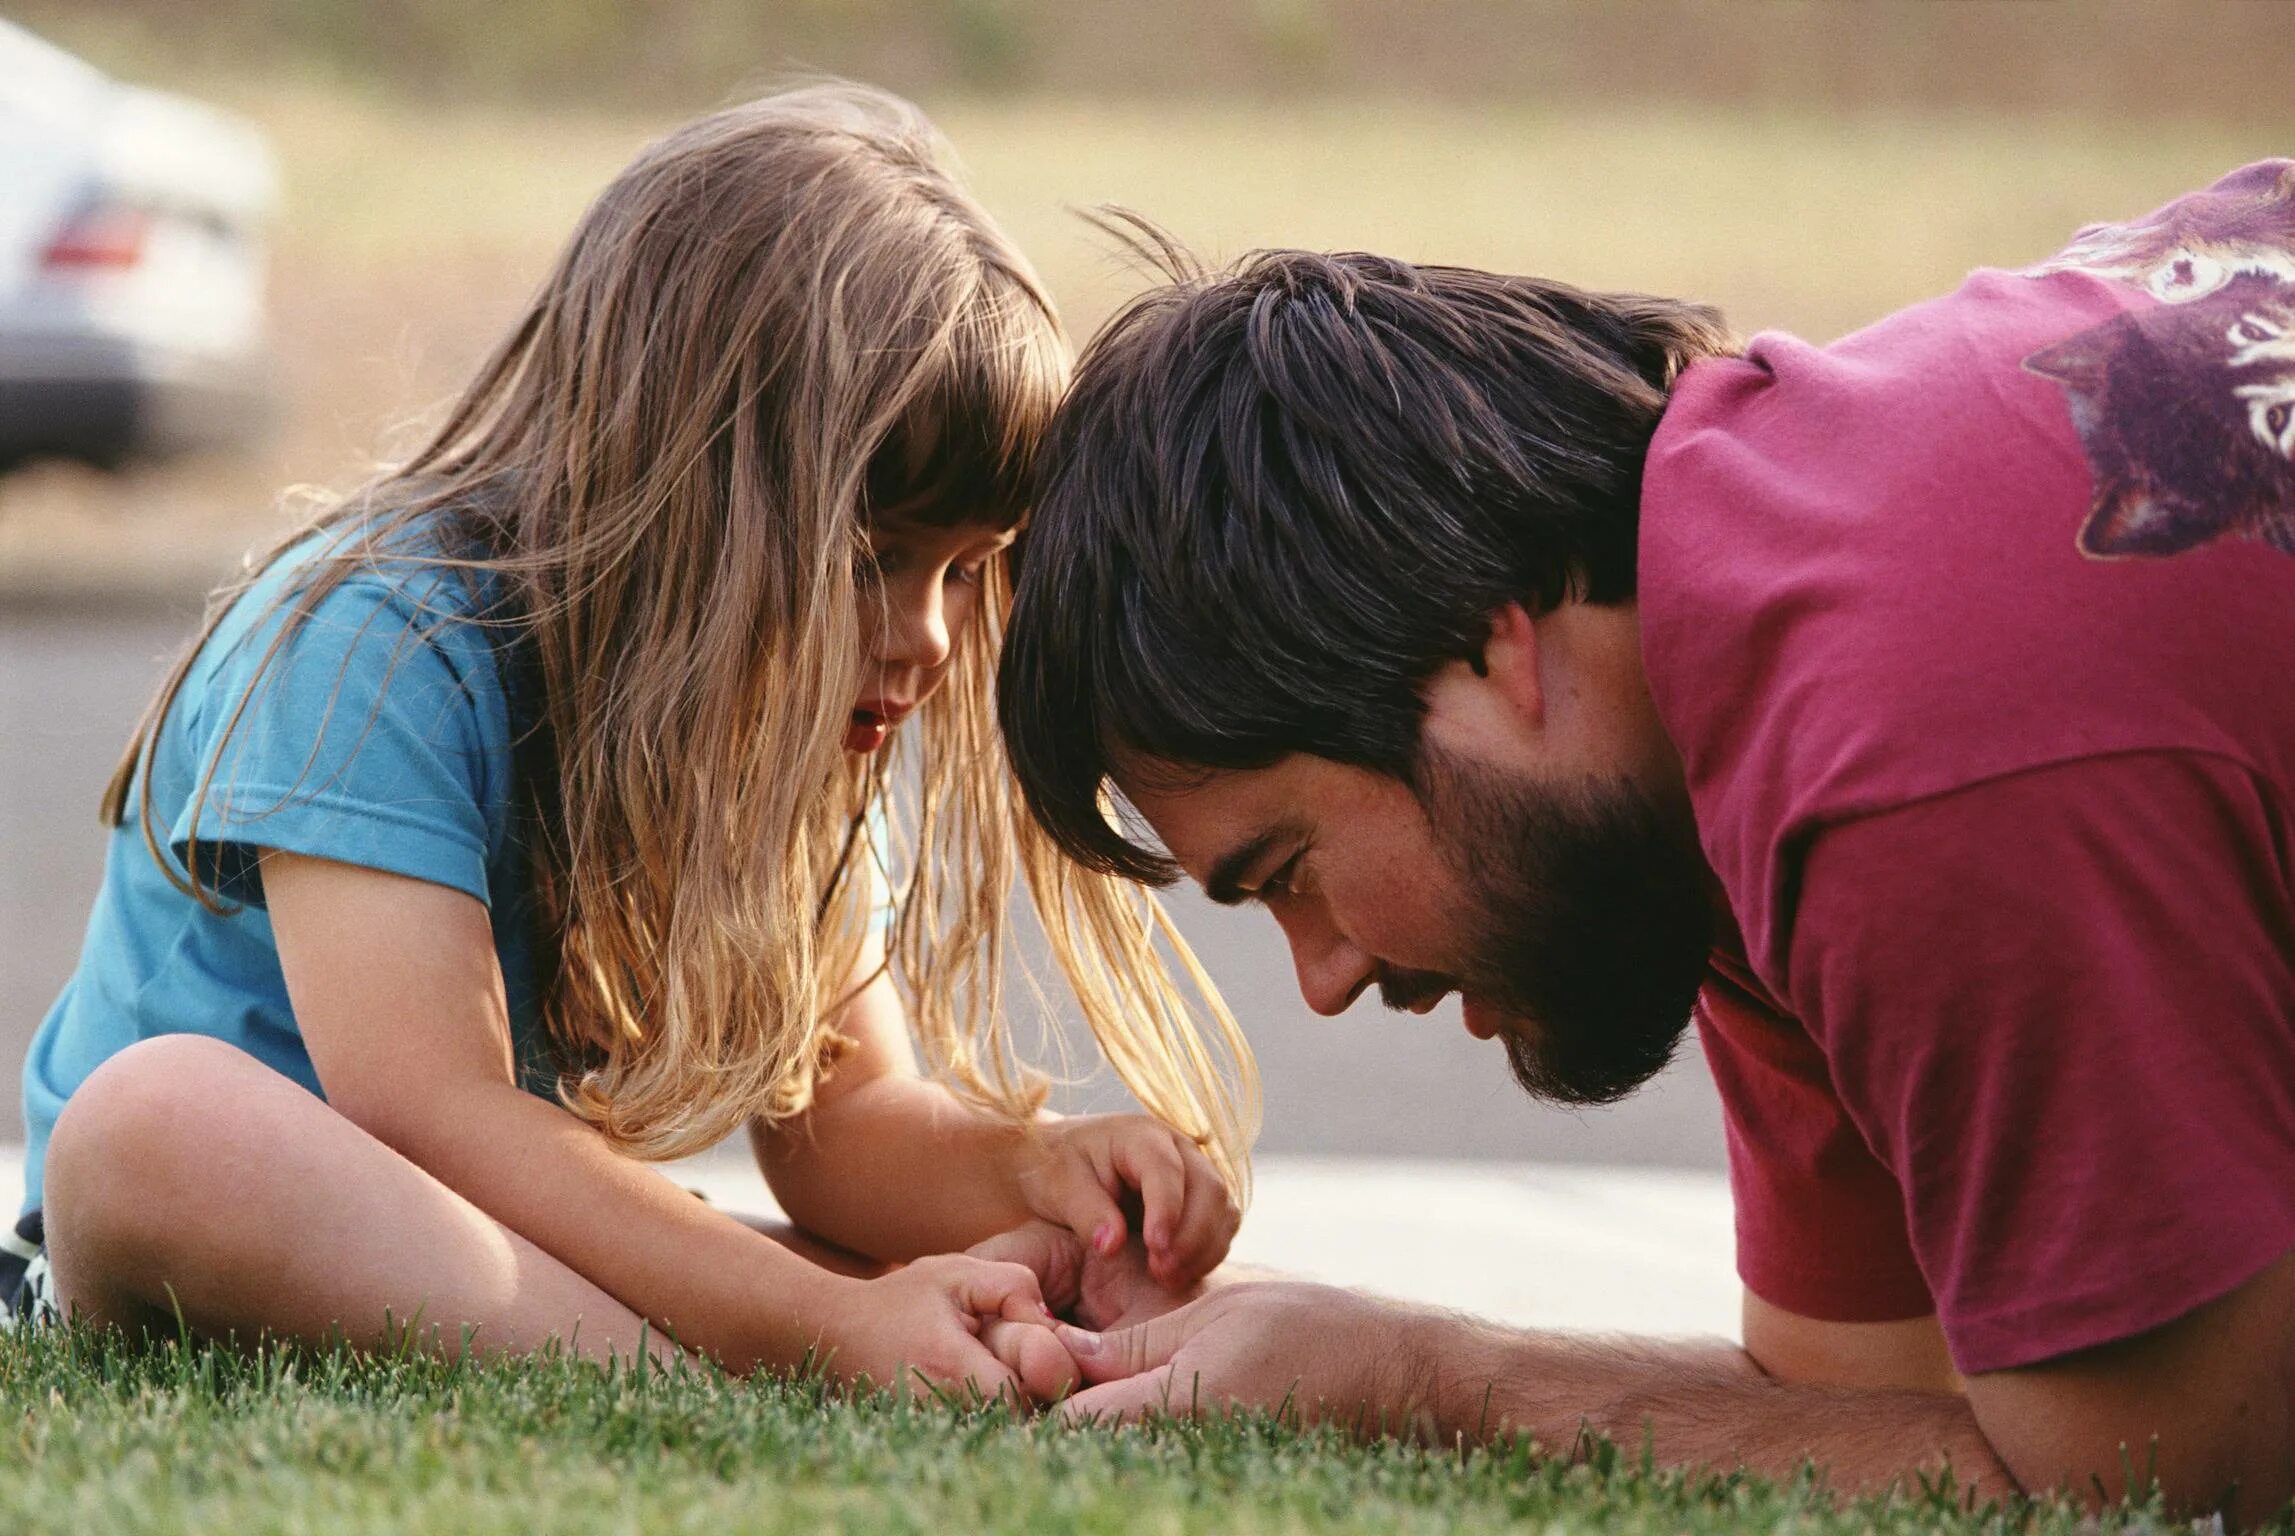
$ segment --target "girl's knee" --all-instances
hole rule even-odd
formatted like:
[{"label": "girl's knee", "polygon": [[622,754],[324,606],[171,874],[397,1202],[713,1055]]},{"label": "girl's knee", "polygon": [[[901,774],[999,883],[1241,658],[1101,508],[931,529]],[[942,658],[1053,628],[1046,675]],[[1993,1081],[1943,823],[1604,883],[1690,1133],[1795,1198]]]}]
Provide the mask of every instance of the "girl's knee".
[{"label": "girl's knee", "polygon": [[247,1125],[245,1097],[268,1079],[287,1087],[286,1081],[238,1048],[205,1036],[169,1035],[138,1042],[105,1061],[70,1095],[49,1138],[42,1196],[54,1228],[57,1214],[68,1211],[72,1225],[83,1229],[101,1222],[112,1206],[143,1207],[164,1196],[166,1186],[212,1165],[224,1142]]},{"label": "girl's knee", "polygon": [[270,1121],[263,1104],[275,1092],[305,1098],[300,1089],[243,1051],[210,1037],[173,1034],[140,1042],[109,1058],[71,1094],[49,1138],[43,1190],[47,1242],[59,1303],[80,1316],[115,1323],[153,1322],[165,1308],[150,1282],[165,1279],[198,1251],[207,1229],[231,1224],[230,1204],[238,1197],[217,1171],[243,1165]]}]

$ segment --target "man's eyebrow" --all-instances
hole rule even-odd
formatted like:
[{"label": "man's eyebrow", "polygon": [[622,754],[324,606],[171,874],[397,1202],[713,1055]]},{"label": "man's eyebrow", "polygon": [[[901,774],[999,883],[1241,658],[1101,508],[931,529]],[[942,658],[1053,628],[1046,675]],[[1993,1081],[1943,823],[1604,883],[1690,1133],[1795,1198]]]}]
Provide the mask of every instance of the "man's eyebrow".
[{"label": "man's eyebrow", "polygon": [[1243,844],[1223,855],[1215,862],[1204,883],[1205,893],[1212,902],[1225,906],[1242,905],[1256,894],[1242,889],[1242,882],[1278,842],[1293,832],[1288,822],[1262,829]]}]

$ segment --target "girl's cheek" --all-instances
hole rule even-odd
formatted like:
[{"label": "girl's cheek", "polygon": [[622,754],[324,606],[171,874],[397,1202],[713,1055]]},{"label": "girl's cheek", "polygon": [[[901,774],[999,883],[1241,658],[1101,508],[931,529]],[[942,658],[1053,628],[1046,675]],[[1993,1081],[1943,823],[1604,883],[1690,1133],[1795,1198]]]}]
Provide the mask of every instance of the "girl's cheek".
[{"label": "girl's cheek", "polygon": [[978,586],[968,583],[953,586],[944,597],[944,617],[949,630],[952,646],[961,643],[974,620],[978,605]]},{"label": "girl's cheek", "polygon": [[894,596],[880,578],[862,586],[857,593],[856,612],[861,655],[872,664],[882,660],[889,627],[898,622]]}]

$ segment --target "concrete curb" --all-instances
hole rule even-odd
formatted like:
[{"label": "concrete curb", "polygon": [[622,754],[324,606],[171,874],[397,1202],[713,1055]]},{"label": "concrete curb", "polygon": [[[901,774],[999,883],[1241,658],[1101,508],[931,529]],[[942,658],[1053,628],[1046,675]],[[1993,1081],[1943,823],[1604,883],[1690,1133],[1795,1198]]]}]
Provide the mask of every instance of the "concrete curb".
[{"label": "concrete curb", "polygon": [[[1266,1157],[1257,1164],[1257,1197],[1232,1253],[1235,1260],[1525,1326],[1589,1331],[1738,1336],[1740,1295],[1732,1264],[1733,1228],[1726,1179],[1718,1174],[1618,1168],[1346,1158]],[[664,1175],[731,1210],[764,1214],[776,1210],[754,1166],[740,1153],[722,1152],[663,1168]],[[22,1147],[0,1147],[0,1188],[22,1180]]]}]

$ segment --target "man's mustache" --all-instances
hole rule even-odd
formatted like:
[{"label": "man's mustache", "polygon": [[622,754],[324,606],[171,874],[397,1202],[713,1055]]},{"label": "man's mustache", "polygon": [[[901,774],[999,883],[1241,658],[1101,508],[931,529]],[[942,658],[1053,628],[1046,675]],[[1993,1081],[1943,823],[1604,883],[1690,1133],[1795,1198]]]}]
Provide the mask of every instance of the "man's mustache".
[{"label": "man's mustache", "polygon": [[1454,979],[1440,973],[1389,968],[1381,966],[1377,974],[1377,985],[1382,1003],[1390,1010],[1411,1011],[1459,988]]}]

